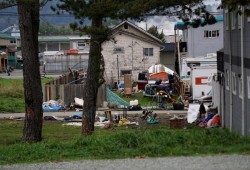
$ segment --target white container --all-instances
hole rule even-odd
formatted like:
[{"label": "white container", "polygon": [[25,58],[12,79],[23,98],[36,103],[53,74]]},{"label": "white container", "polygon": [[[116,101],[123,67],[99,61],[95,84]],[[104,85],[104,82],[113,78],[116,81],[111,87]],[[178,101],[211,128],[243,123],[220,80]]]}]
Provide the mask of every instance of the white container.
[{"label": "white container", "polygon": [[108,102],[106,101],[103,102],[103,106],[105,109],[108,105]]},{"label": "white container", "polygon": [[138,105],[138,100],[134,100],[130,101],[130,104],[131,106]]},{"label": "white container", "polygon": [[134,105],[138,105],[139,104],[137,99],[135,100],[134,101]]}]

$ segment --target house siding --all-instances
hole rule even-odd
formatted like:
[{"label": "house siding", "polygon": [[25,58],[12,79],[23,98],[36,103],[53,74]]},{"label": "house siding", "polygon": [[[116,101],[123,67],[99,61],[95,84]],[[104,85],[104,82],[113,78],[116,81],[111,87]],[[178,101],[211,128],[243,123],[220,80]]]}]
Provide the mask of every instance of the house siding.
[{"label": "house siding", "polygon": [[[209,53],[217,53],[215,52],[223,48],[223,22],[221,21],[219,21],[215,24],[211,25],[207,25],[203,27],[195,28],[190,27],[188,30],[188,52],[188,56],[191,57],[206,56],[208,52]],[[204,35],[204,31],[207,30],[219,30],[219,37],[215,38],[205,38]]]},{"label": "house siding", "polygon": [[[236,23],[236,27],[231,31],[231,36],[232,58],[231,63],[232,61],[232,71],[236,76],[236,95],[232,93],[232,131],[235,131],[241,134],[242,132],[242,119],[243,121],[242,112],[242,100],[239,96],[239,82],[241,74],[241,35],[241,30],[237,27],[239,23]],[[250,76],[249,62],[250,64],[250,50],[249,46],[250,40],[250,24],[245,17],[243,30],[244,36],[243,35],[244,47],[244,83],[244,98],[245,102],[244,111],[245,109],[244,118],[245,119],[244,124],[245,128],[244,133],[246,135],[250,135],[250,99],[248,99],[247,76]],[[226,70],[230,70],[230,31],[224,27],[225,36],[224,37],[224,62],[225,66],[224,71],[226,74]],[[225,127],[230,129],[230,91],[225,87],[224,105],[224,109]],[[229,78],[227,77],[225,73],[225,81]]]}]

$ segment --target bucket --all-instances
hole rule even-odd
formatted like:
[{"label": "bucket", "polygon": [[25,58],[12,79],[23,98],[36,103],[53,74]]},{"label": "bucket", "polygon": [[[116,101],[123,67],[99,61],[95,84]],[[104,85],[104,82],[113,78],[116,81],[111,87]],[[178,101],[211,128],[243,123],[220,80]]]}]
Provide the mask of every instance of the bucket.
[{"label": "bucket", "polygon": [[108,106],[108,102],[106,101],[103,102],[103,107],[107,107]]}]

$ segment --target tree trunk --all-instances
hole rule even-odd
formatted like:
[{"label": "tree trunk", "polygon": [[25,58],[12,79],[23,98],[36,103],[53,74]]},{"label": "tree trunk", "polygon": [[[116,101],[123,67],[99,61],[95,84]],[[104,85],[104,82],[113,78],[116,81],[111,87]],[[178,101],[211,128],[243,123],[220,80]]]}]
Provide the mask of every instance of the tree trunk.
[{"label": "tree trunk", "polygon": [[24,63],[23,70],[24,89],[25,111],[25,116],[23,132],[22,140],[29,142],[34,142],[41,141],[42,137],[42,123],[43,119],[42,100],[42,93],[40,72],[39,68],[38,51],[38,42],[39,20],[39,0],[35,0],[23,1],[18,1],[18,7],[19,21],[21,36],[21,44],[23,60],[23,65]]},{"label": "tree trunk", "polygon": [[[83,111],[82,128],[82,132],[83,136],[91,135],[92,134],[94,130],[94,126],[96,111],[96,107],[97,95],[99,84],[99,80],[101,72],[101,63],[102,59],[101,50],[101,40],[100,35],[95,34],[97,33],[92,33],[91,35],[90,48],[88,65],[87,76],[84,93],[83,96],[84,102]],[[102,18],[92,18],[92,26],[95,30],[96,29],[100,28],[102,25]]]}]

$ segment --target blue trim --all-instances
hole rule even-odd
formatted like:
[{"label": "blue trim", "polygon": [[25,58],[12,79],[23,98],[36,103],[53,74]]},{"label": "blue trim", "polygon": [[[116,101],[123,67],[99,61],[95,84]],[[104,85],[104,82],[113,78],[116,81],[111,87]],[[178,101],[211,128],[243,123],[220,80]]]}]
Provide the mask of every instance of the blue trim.
[{"label": "blue trim", "polygon": [[[176,26],[181,25],[185,25],[184,22],[180,21],[175,24]],[[224,21],[224,18],[222,17],[218,17],[217,16],[216,21]]]}]

